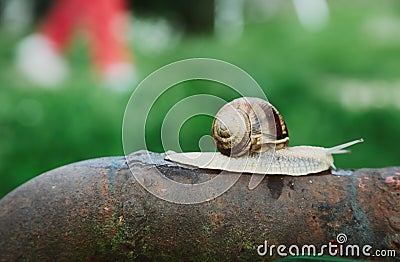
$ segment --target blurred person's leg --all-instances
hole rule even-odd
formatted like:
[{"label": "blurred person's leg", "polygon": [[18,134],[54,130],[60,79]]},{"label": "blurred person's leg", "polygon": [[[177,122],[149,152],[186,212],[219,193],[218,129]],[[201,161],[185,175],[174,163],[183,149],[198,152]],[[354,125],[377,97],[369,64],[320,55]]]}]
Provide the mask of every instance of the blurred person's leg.
[{"label": "blurred person's leg", "polygon": [[70,39],[77,26],[83,26],[90,40],[94,64],[108,87],[117,90],[125,90],[132,89],[136,78],[133,60],[128,48],[127,39],[129,22],[124,0],[57,0],[54,4],[45,18],[37,33],[24,38],[17,48],[17,65],[21,71],[35,83],[44,86],[56,86],[67,76],[68,69],[62,57],[62,53],[68,45]]},{"label": "blurred person's leg", "polygon": [[21,72],[29,78],[35,83],[44,86],[56,86],[68,75],[68,69],[66,63],[62,57],[62,53],[67,46],[77,22],[82,14],[82,10],[80,0],[57,0],[54,4],[44,19],[38,32],[27,37],[21,41],[17,48],[17,65]]},{"label": "blurred person's leg", "polygon": [[64,51],[68,45],[74,30],[76,26],[79,26],[81,19],[85,14],[86,7],[83,5],[87,5],[88,0],[56,0],[47,15],[42,22],[39,32],[50,40],[54,45],[58,52]]},{"label": "blurred person's leg", "polygon": [[85,0],[88,4],[86,12],[89,15],[85,18],[88,29],[93,55],[94,64],[108,87],[122,91],[132,89],[136,78],[132,55],[129,49],[128,44],[129,17],[124,0]]}]

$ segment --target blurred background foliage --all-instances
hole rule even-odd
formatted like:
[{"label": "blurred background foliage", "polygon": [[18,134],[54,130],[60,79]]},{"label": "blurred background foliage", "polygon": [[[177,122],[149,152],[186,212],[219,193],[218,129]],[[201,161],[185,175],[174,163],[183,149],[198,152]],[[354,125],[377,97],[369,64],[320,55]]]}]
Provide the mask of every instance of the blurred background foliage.
[{"label": "blurred background foliage", "polygon": [[[211,1],[178,1],[135,1],[131,2],[132,14],[131,46],[140,81],[160,67],[181,59],[197,57],[207,57],[225,60],[244,69],[258,82],[271,102],[278,108],[288,124],[291,145],[318,145],[328,147],[362,137],[366,142],[352,148],[353,154],[336,156],[335,165],[342,168],[380,167],[399,165],[400,149],[399,137],[400,127],[400,4],[397,0],[374,1],[327,1],[329,8],[329,18],[321,28],[309,28],[299,20],[292,1],[268,1],[244,0],[241,7],[242,17],[234,17],[240,20],[237,26],[215,28],[215,3]],[[14,65],[15,46],[22,37],[33,31],[50,1],[36,1],[33,7],[35,11],[29,26],[18,30],[11,28],[4,15],[0,35],[0,198],[19,185],[43,172],[73,162],[97,157],[123,155],[121,136],[122,121],[125,108],[131,93],[116,93],[104,87],[98,80],[91,67],[86,42],[81,38],[76,38],[66,56],[71,67],[71,75],[56,90],[50,90],[34,84],[19,74]],[[197,80],[178,85],[161,96],[150,114],[146,128],[147,148],[152,151],[163,152],[168,149],[162,146],[160,132],[163,119],[171,106],[182,99],[195,94],[208,93],[229,101],[241,95],[214,83]],[[180,143],[183,151],[196,151],[200,149],[199,141],[201,137],[210,133],[212,117],[196,116],[185,122],[179,134]]]}]

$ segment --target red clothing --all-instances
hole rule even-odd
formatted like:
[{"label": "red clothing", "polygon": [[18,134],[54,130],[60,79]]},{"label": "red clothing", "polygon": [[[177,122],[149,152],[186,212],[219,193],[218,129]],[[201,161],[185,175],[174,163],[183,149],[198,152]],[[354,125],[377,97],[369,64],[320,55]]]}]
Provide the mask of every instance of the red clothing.
[{"label": "red clothing", "polygon": [[78,27],[83,28],[89,37],[93,58],[95,65],[102,71],[106,70],[112,64],[131,61],[129,50],[126,42],[128,18],[124,0],[57,0],[44,20],[40,32],[55,43],[57,51],[63,51],[67,46],[74,29]]}]

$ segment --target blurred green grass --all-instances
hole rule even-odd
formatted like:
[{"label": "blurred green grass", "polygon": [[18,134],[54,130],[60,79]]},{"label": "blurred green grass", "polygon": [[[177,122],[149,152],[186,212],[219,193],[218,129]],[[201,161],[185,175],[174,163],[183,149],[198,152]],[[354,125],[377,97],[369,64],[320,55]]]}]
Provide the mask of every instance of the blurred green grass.
[{"label": "blurred green grass", "polygon": [[[400,35],[391,35],[383,39],[367,25],[375,18],[388,17],[400,22],[400,8],[395,1],[365,5],[356,2],[351,4],[343,1],[331,1],[331,21],[322,31],[311,33],[302,28],[292,10],[288,9],[265,22],[247,25],[241,39],[234,43],[227,44],[216,40],[213,36],[193,36],[184,38],[178,46],[156,55],[149,55],[133,48],[141,79],[163,65],[182,59],[196,57],[208,57],[225,60],[246,70],[262,87],[270,101],[278,108],[288,125],[291,145],[318,145],[328,147],[362,137],[366,142],[352,148],[353,154],[334,157],[336,166],[344,168],[379,167],[399,165],[400,144],[397,136],[400,132],[399,103],[361,109],[350,109],[341,103],[341,85],[348,80],[356,80],[366,84],[378,81],[395,86],[400,74]],[[70,78],[57,90],[47,90],[34,85],[19,75],[13,66],[14,52],[18,39],[1,32],[0,45],[0,197],[24,182],[48,170],[73,162],[102,156],[123,155],[121,137],[122,119],[130,94],[116,94],[102,87],[91,70],[88,52],[84,44],[77,41],[67,55],[72,69]],[[174,90],[163,95],[149,119],[146,134],[148,150],[163,152],[160,135],[163,117],[173,103],[193,94],[210,93],[228,100],[238,97],[236,93],[216,88],[214,83],[203,81],[191,81],[177,86]],[[198,116],[185,123],[179,136],[182,148],[186,151],[199,151],[198,138],[210,133],[212,117]]]}]

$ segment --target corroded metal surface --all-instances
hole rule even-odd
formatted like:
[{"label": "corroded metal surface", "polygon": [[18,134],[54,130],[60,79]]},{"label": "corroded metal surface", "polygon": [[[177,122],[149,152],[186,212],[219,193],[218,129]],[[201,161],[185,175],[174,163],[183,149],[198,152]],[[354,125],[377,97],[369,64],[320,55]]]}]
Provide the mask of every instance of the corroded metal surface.
[{"label": "corroded metal surface", "polygon": [[[266,240],[272,245],[311,244],[318,246],[334,241],[339,233],[345,233],[348,238],[347,243],[363,245],[368,243],[375,249],[395,249],[399,259],[400,241],[400,167],[377,169],[364,169],[340,172],[340,176],[326,173],[300,177],[280,176],[269,176],[254,190],[248,190],[250,175],[242,175],[235,185],[219,197],[201,204],[183,205],[164,201],[147,192],[136,180],[128,168],[125,157],[109,157],[76,163],[50,171],[26,183],[0,200],[0,261],[31,260],[57,261],[96,260],[115,261],[157,259],[207,260],[221,258],[228,260],[245,260],[259,258],[256,248]],[[216,176],[216,172],[185,168],[163,161],[163,154],[151,154],[153,162],[149,163],[144,150],[133,154],[128,159],[132,165],[132,169],[143,177],[154,172],[161,172],[170,179],[187,183],[198,183]]]}]

